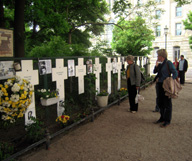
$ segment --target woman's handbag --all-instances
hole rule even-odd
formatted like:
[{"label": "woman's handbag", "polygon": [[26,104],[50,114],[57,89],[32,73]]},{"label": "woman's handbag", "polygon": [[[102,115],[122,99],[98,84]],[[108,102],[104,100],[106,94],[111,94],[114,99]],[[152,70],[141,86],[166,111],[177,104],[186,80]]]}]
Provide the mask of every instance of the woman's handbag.
[{"label": "woman's handbag", "polygon": [[178,98],[178,94],[179,92],[182,88],[180,84],[177,80],[172,78],[173,77],[167,77],[163,82],[163,86],[165,93],[165,95],[169,97],[170,98]]},{"label": "woman's handbag", "polygon": [[[169,97],[170,98],[178,98],[178,94],[179,92],[182,88],[179,82],[175,79],[174,80],[171,76],[169,77],[167,77],[163,82],[163,86],[165,93],[165,95]],[[170,75],[170,72],[168,64],[166,62],[169,74]]]}]

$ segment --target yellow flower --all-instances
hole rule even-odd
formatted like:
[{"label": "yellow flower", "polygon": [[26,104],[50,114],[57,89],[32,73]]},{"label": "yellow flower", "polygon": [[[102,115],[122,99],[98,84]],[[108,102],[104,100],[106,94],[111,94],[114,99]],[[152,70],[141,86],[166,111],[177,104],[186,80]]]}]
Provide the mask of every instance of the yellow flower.
[{"label": "yellow flower", "polygon": [[5,85],[6,90],[9,86],[7,85]]},{"label": "yellow flower", "polygon": [[7,113],[11,111],[9,108],[4,108],[4,111]]},{"label": "yellow flower", "polygon": [[19,117],[17,118],[23,117],[23,113],[21,111],[17,117]]},{"label": "yellow flower", "polygon": [[8,101],[9,99],[9,97],[5,97],[5,100]]},{"label": "yellow flower", "polygon": [[8,96],[8,93],[4,93],[5,96]]},{"label": "yellow flower", "polygon": [[13,109],[15,106],[16,108],[16,103],[14,101],[12,104]]},{"label": "yellow flower", "polygon": [[22,86],[21,84],[20,89],[23,90],[24,88],[23,84]]},{"label": "yellow flower", "polygon": [[16,115],[17,117],[17,113],[13,113],[11,116],[15,117]]},{"label": "yellow flower", "polygon": [[6,93],[7,91],[5,90],[7,89],[2,87],[2,92]]}]

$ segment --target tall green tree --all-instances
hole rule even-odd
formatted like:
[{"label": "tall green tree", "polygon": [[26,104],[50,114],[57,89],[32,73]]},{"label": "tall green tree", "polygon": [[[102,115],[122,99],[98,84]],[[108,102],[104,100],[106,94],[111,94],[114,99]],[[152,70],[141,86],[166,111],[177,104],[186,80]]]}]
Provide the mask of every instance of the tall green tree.
[{"label": "tall green tree", "polygon": [[[69,44],[82,42],[82,38],[80,42],[78,38],[81,34],[85,37],[87,37],[89,32],[91,32],[96,35],[103,31],[103,25],[97,25],[97,24],[105,21],[104,16],[108,11],[107,6],[105,0],[80,0],[82,1],[70,0],[67,1],[59,0],[54,1],[52,0],[43,1],[37,0],[30,1],[28,0],[28,8],[26,11],[26,15],[28,15],[26,18],[26,22],[28,22],[30,26],[34,26],[30,38],[36,37],[36,38],[40,35],[45,34],[45,38],[47,38],[46,34],[56,36],[62,36]],[[79,36],[73,36],[72,38],[72,33]],[[80,30],[81,27],[84,30]],[[38,30],[36,30],[37,28],[38,26]]]},{"label": "tall green tree", "polygon": [[192,0],[175,0],[176,3],[177,1],[177,5],[180,6],[187,4],[188,4],[192,3]]},{"label": "tall green tree", "polygon": [[24,57],[24,43],[25,39],[24,30],[24,14],[25,0],[15,0],[15,8],[14,25],[14,49],[15,57]]},{"label": "tall green tree", "polygon": [[142,56],[149,54],[152,49],[152,42],[155,38],[152,30],[150,30],[146,24],[145,20],[140,17],[136,17],[134,20],[130,21],[122,20],[120,18],[119,23],[120,21],[119,26],[120,24],[123,28],[123,30],[117,27],[115,27],[113,33],[112,48],[118,53],[125,56],[126,55],[130,54],[133,55],[144,55]]},{"label": "tall green tree", "polygon": [[[189,11],[188,16],[187,14],[188,18],[187,19],[183,21],[184,27],[185,25],[185,30],[192,30],[192,11]],[[192,36],[189,36],[189,43],[191,50],[192,48]]]}]

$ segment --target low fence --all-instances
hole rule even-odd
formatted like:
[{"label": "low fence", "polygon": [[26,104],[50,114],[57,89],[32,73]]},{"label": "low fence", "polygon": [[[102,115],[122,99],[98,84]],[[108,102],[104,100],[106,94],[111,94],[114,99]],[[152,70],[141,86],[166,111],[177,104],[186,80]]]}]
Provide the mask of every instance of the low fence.
[{"label": "low fence", "polygon": [[[124,69],[127,65],[124,57],[65,57],[63,58],[36,58],[32,59],[12,58],[0,58],[0,84],[4,84],[7,79],[16,75],[31,82],[34,91],[32,95],[32,102],[25,112],[23,117],[19,118],[13,123],[9,123],[9,120],[6,121],[0,120],[0,145],[0,151],[2,158],[0,159],[10,160],[43,143],[46,143],[46,148],[48,149],[50,143],[50,139],[83,122],[88,120],[93,121],[95,116],[96,116],[101,112],[114,104],[120,104],[121,100],[127,97],[127,93],[121,93],[119,89],[123,89],[127,87],[126,83],[126,79],[124,79]],[[37,91],[41,89],[44,89],[52,91],[59,89],[59,98],[55,104],[50,104],[42,105],[41,102],[40,96]],[[107,107],[102,108],[98,107],[95,95],[103,91],[104,90],[110,94]],[[135,61],[141,68],[145,76],[149,75],[149,59],[146,57],[136,57]],[[70,119],[64,124],[59,124],[55,119],[64,114],[70,116]],[[1,117],[5,114],[1,111],[0,113]]]}]

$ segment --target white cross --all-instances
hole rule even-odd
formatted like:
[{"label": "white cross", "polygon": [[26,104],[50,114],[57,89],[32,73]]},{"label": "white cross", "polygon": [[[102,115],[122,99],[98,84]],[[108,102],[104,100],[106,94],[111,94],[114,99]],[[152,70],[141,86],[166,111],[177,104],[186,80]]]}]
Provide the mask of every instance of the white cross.
[{"label": "white cross", "polygon": [[108,72],[108,93],[111,94],[111,73],[112,69],[111,58],[107,58],[106,69],[107,74]]},{"label": "white cross", "polygon": [[63,102],[65,101],[65,89],[64,80],[68,78],[67,73],[67,67],[64,67],[64,60],[62,59],[56,59],[56,68],[52,68],[52,80],[55,81],[56,81],[56,88],[60,90],[59,91],[60,100],[57,104],[57,116],[61,116],[65,109],[61,106],[60,101]]},{"label": "white cross", "polygon": [[84,93],[84,77],[86,74],[86,65],[83,64],[83,60],[85,59],[82,58],[78,58],[78,66],[76,66],[76,77],[78,77],[78,84],[79,94]]},{"label": "white cross", "polygon": [[98,93],[100,93],[100,78],[101,68],[101,64],[99,64],[99,58],[95,58],[94,70],[93,71],[96,76],[96,82],[95,83],[97,84],[95,84],[97,92]]},{"label": "white cross", "polygon": [[120,89],[121,85],[121,72],[122,66],[121,57],[118,57],[117,67],[118,75],[118,91]]},{"label": "white cross", "polygon": [[8,38],[6,37],[2,37],[2,34],[0,34],[0,46],[2,42],[2,40],[8,40]]},{"label": "white cross", "polygon": [[[38,70],[33,70],[33,61],[31,60],[22,60],[21,63],[22,71],[16,72],[16,75],[22,77],[20,78],[25,79],[29,81],[32,85],[33,91],[34,89],[34,85],[40,84],[39,83],[39,79]],[[32,112],[31,116],[36,117],[35,104],[35,102],[34,91],[32,97],[32,101],[31,103],[27,109],[25,113],[25,125],[30,124],[34,123],[33,122],[28,116],[30,114],[30,110]]]}]

